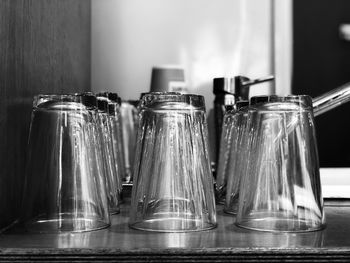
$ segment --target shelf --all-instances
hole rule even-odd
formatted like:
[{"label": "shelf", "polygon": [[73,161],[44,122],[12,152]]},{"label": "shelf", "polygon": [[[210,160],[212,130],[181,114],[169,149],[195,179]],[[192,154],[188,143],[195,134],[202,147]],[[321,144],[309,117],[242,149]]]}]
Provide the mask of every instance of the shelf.
[{"label": "shelf", "polygon": [[350,207],[347,202],[333,200],[325,207],[327,222],[327,228],[322,231],[303,233],[273,233],[252,231],[239,228],[234,225],[234,216],[223,213],[222,206],[217,206],[218,224],[217,229],[200,232],[182,233],[158,233],[135,230],[128,228],[128,218],[129,204],[122,204],[120,214],[112,216],[112,226],[107,229],[83,233],[67,234],[39,234],[19,233],[15,228],[0,235],[0,261],[11,259],[20,261],[31,260],[51,261],[55,260],[78,261],[103,261],[116,260],[125,261],[148,260],[158,261],[187,260],[203,260],[212,262],[225,260],[236,261],[248,261],[257,257],[261,260],[270,261],[274,259],[303,260],[309,259],[319,262],[327,259],[350,260]]}]

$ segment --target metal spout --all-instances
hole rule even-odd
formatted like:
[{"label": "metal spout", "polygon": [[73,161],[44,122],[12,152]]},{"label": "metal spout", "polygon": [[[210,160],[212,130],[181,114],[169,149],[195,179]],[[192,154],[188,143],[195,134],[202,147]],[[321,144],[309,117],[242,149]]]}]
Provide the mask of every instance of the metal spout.
[{"label": "metal spout", "polygon": [[345,84],[344,84],[338,88],[332,90],[317,97],[313,99],[313,108],[314,116],[317,116],[322,114],[330,110],[350,101],[350,82],[349,82]]}]

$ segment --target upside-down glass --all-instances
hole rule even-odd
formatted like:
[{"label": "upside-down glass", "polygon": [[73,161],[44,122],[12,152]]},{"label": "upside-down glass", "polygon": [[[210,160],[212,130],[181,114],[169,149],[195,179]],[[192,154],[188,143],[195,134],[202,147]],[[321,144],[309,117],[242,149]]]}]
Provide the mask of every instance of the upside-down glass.
[{"label": "upside-down glass", "polygon": [[120,117],[119,110],[119,104],[115,103],[109,103],[108,106],[111,130],[110,129],[111,135],[109,136],[111,136],[113,152],[115,159],[115,164],[117,171],[117,183],[119,191],[117,195],[121,195],[122,189],[122,184],[123,176],[125,173],[125,169],[124,162],[123,153],[121,127]]},{"label": "upside-down glass", "polygon": [[110,226],[101,152],[98,147],[99,141],[99,135],[97,129],[96,102],[83,96],[65,95],[39,95],[34,98],[32,117],[29,138],[24,195],[21,212],[21,219],[28,231],[41,232],[77,232],[101,229]]},{"label": "upside-down glass", "polygon": [[325,224],[325,219],[319,173],[318,157],[312,105],[312,99],[308,96],[290,96],[286,97],[280,97],[274,102],[263,103],[252,107],[248,110],[246,134],[249,133],[249,140],[247,144],[246,167],[242,179],[240,190],[239,205],[236,224],[245,228],[266,231],[276,231],[295,232],[312,231],[322,229]]},{"label": "upside-down glass", "polygon": [[124,147],[123,130],[121,111],[121,99],[117,93],[107,92],[103,92],[96,95],[99,97],[104,97],[108,99],[108,108],[111,126],[111,137],[113,144],[113,150],[116,161],[117,168],[121,183],[127,175],[125,161]]},{"label": "upside-down glass", "polygon": [[134,155],[136,146],[136,142],[138,122],[138,113],[136,107],[132,104],[127,101],[123,101],[120,108],[122,123],[123,145],[123,149],[125,165],[125,174],[123,178],[123,182],[129,183],[133,181],[132,175],[132,171],[134,159]]},{"label": "upside-down glass", "polygon": [[246,164],[249,157],[247,150],[247,146],[251,137],[249,132],[246,128],[248,111],[248,104],[253,105],[270,101],[274,101],[276,97],[274,94],[269,96],[255,96],[250,99],[250,104],[248,101],[244,101],[238,104],[238,110],[234,116],[234,123],[231,142],[230,149],[228,164],[225,171],[227,173],[225,174],[227,183],[226,195],[224,207],[224,212],[231,214],[237,214],[238,206],[239,195],[240,185],[241,179],[247,168]]},{"label": "upside-down glass", "polygon": [[183,95],[176,93],[160,93],[154,94],[150,93],[142,97],[140,109],[140,123],[138,131],[137,146],[134,170],[134,179],[129,226],[136,229],[165,232],[177,232],[196,231],[210,229],[216,227],[216,216],[213,183],[213,179],[211,175],[207,144],[207,127],[205,114],[204,97],[196,95]]},{"label": "upside-down glass", "polygon": [[98,121],[99,125],[102,144],[102,151],[106,174],[106,187],[107,191],[108,203],[109,210],[111,214],[116,214],[120,212],[120,205],[121,183],[120,179],[121,177],[119,168],[117,160],[114,154],[113,142],[112,125],[109,112],[108,103],[108,99],[105,97],[97,97],[98,109]]},{"label": "upside-down glass", "polygon": [[350,101],[350,82],[321,95],[313,99],[307,95],[280,97],[275,96],[270,102],[258,104],[248,109],[246,132],[249,138],[247,145],[246,171],[242,176],[241,188],[239,200],[239,206],[236,223],[237,225],[245,228],[266,231],[301,232],[319,230],[325,226],[325,220],[319,173],[319,168],[314,121],[314,117]]},{"label": "upside-down glass", "polygon": [[237,153],[237,133],[240,123],[237,123],[237,118],[236,114],[238,114],[240,108],[248,105],[250,103],[247,101],[240,101],[236,103],[235,108],[226,112],[223,118],[223,123],[221,139],[220,145],[219,160],[217,170],[218,168],[216,183],[216,201],[220,204],[224,204],[225,202],[227,186],[227,180],[230,173],[233,173],[228,169],[232,162],[231,158],[231,154]]},{"label": "upside-down glass", "polygon": [[[104,92],[96,95],[101,99],[107,101],[108,109],[104,109],[104,111],[108,110],[109,124],[106,132],[110,132],[108,140],[113,144],[108,148],[112,148],[113,152],[114,160],[113,162],[116,168],[115,172],[117,173],[117,178],[116,182],[118,187],[118,195],[121,195],[122,189],[122,182],[126,172],[125,168],[123,140],[122,127],[122,119],[120,109],[121,103],[121,99],[117,93]],[[121,201],[121,197],[118,199]]]}]

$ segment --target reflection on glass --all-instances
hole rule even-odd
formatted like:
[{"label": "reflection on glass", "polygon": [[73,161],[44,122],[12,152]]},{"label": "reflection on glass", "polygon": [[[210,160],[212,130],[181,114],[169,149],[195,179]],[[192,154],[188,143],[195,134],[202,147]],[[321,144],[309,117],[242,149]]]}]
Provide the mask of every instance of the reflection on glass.
[{"label": "reflection on glass", "polygon": [[[221,137],[219,157],[217,177],[216,184],[216,201],[221,204],[225,203],[227,192],[229,186],[228,181],[230,177],[234,177],[235,179],[233,182],[239,186],[239,177],[236,170],[235,171],[237,161],[236,160],[236,156],[238,159],[241,155],[238,142],[239,138],[239,133],[243,130],[241,122],[242,122],[240,115],[241,108],[245,107],[250,103],[247,101],[238,101],[234,106],[234,108],[226,112],[223,119],[223,124]],[[230,194],[229,199],[236,200],[238,197],[238,188],[233,190],[231,184],[231,190],[235,191]],[[226,212],[231,213],[229,208]]]},{"label": "reflection on glass", "polygon": [[238,209],[238,204],[240,187],[241,179],[245,172],[247,168],[245,164],[247,160],[247,149],[246,145],[248,144],[249,136],[246,132],[247,116],[247,107],[243,107],[237,111],[233,118],[232,125],[233,123],[232,132],[231,146],[230,153],[230,157],[228,161],[228,166],[226,172],[227,188],[224,209],[225,212],[231,214],[236,214]]},{"label": "reflection on glass", "polygon": [[225,113],[223,119],[222,132],[220,138],[222,139],[220,140],[219,159],[217,168],[216,191],[216,199],[217,203],[221,204],[225,202],[225,198],[227,185],[227,177],[229,161],[231,153],[231,149],[234,148],[232,140],[234,129],[236,127],[234,115],[236,110],[232,110]]},{"label": "reflection on glass", "polygon": [[323,247],[324,245],[325,234],[324,231],[316,231],[300,233],[274,232],[276,233],[264,232],[260,232],[245,230],[241,229],[234,233],[230,231],[225,231],[218,238],[224,239],[227,242],[232,241],[230,242],[236,246],[270,248],[268,249],[279,248],[289,248],[287,249],[296,248],[316,248]]},{"label": "reflection on glass", "polygon": [[132,170],[135,154],[137,132],[138,122],[138,113],[136,107],[129,102],[123,101],[120,108],[122,123],[123,144],[123,148],[125,167],[125,173],[123,179],[123,181],[127,183],[132,182],[133,178],[132,177]]},{"label": "reflection on glass", "polygon": [[108,107],[109,107],[110,133],[112,145],[113,154],[115,158],[115,165],[117,174],[116,181],[118,190],[117,195],[120,197],[122,190],[122,185],[123,175],[125,174],[125,170],[123,150],[123,140],[121,130],[121,123],[120,108],[119,104],[115,103],[109,102]]},{"label": "reflection on glass", "polygon": [[77,247],[80,248],[84,248],[89,247],[90,242],[91,238],[91,233],[78,233],[76,234],[69,233],[65,234],[61,234],[57,235],[56,241],[57,243],[57,248],[73,248]]}]

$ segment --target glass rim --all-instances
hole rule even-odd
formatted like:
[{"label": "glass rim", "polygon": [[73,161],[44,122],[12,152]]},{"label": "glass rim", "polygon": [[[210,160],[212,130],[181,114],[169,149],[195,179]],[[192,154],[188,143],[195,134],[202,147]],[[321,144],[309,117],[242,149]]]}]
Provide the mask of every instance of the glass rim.
[{"label": "glass rim", "polygon": [[90,92],[84,93],[75,93],[69,94],[71,93],[63,94],[38,94],[33,97],[33,108],[35,109],[40,108],[44,108],[54,106],[58,106],[58,103],[64,103],[72,109],[72,107],[75,103],[77,109],[89,109],[93,110],[97,109],[97,103],[96,96]]},{"label": "glass rim", "polygon": [[256,110],[266,110],[271,111],[278,110],[276,111],[285,110],[294,111],[301,110],[312,111],[313,108],[312,99],[309,95],[289,95],[285,96],[269,95],[261,96],[255,96],[250,98],[250,108]]},{"label": "glass rim", "polygon": [[156,109],[172,110],[170,109],[179,110],[184,109],[184,110],[188,109],[205,110],[205,101],[204,96],[196,94],[184,94],[176,92],[151,92],[144,94],[140,101],[141,109],[147,108]]},{"label": "glass rim", "polygon": [[122,102],[122,100],[120,96],[119,97],[118,93],[114,92],[105,91],[103,92],[98,93],[97,92],[96,97],[99,98],[103,97],[108,99],[108,103],[110,104],[111,103],[115,103],[119,105],[120,106]]}]

